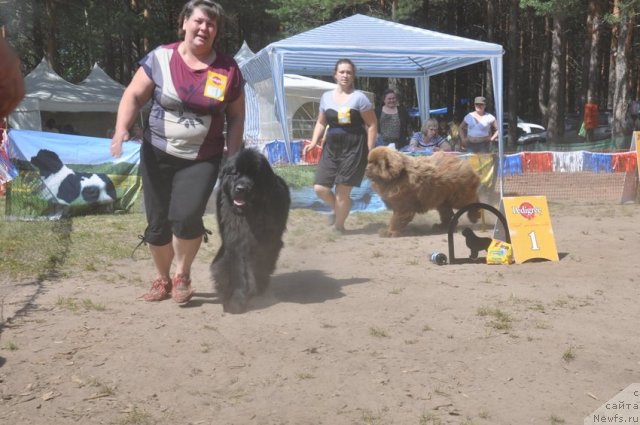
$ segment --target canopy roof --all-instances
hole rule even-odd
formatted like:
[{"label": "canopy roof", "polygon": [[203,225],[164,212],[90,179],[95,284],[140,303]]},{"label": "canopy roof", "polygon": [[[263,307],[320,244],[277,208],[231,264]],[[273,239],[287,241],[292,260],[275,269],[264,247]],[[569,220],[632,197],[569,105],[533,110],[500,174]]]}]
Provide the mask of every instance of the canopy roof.
[{"label": "canopy roof", "polygon": [[[335,63],[339,58],[349,58],[356,62],[358,75],[376,77],[400,77],[409,78],[434,75],[493,58],[501,58],[503,54],[502,46],[414,27],[363,15],[357,14],[270,44],[249,61],[262,61],[275,54],[282,55],[284,72],[308,75],[333,75]],[[269,78],[266,74],[256,78]]]},{"label": "canopy roof", "polygon": [[95,63],[89,75],[77,85],[84,89],[86,93],[91,93],[101,97],[105,101],[113,102],[118,104],[126,87],[113,79],[96,63]]},{"label": "canopy roof", "polygon": [[52,69],[48,61],[44,57],[36,68],[24,78],[26,93],[25,97],[16,110],[21,111],[30,111],[34,110],[45,111],[88,112],[116,112],[120,98],[124,90],[123,86],[117,87],[119,84],[113,80],[96,65],[82,84],[76,85],[65,80]]}]

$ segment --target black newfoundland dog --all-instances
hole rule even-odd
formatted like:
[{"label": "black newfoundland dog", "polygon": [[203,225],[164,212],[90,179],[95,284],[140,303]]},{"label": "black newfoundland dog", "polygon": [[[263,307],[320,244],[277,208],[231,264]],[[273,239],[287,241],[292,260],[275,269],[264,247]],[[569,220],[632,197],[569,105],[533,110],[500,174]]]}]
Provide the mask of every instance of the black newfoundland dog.
[{"label": "black newfoundland dog", "polygon": [[236,314],[246,311],[249,298],[256,294],[261,294],[268,286],[283,244],[282,237],[286,227],[290,205],[290,196],[289,189],[285,181],[275,174],[265,156],[252,149],[244,149],[226,161],[220,174],[220,186],[216,197],[217,219],[221,241],[221,246],[211,265],[211,272],[218,295],[222,300],[224,311]]}]

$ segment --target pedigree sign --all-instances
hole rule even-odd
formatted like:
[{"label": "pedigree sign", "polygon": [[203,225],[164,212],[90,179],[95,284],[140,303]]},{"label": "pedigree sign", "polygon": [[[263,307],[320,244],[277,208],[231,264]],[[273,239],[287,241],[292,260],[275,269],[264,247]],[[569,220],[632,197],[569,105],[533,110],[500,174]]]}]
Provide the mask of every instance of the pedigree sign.
[{"label": "pedigree sign", "polygon": [[552,228],[546,197],[542,196],[525,196],[523,197],[506,197],[502,199],[500,209],[504,216],[508,226],[515,263],[521,263],[533,259],[544,259],[552,261],[559,261],[554,234]]}]

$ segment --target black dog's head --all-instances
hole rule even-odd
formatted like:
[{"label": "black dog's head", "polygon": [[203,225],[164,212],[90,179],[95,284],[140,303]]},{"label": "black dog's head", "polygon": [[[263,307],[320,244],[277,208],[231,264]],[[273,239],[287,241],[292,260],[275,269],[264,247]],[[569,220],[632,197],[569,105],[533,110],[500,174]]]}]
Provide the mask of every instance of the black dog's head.
[{"label": "black dog's head", "polygon": [[467,238],[472,238],[475,236],[476,236],[472,229],[468,227],[465,227],[462,232],[463,233],[461,234]]},{"label": "black dog's head", "polygon": [[31,163],[38,168],[41,176],[45,178],[61,170],[63,166],[63,164],[59,157],[55,152],[46,149],[42,149],[38,151],[36,156],[31,157]]},{"label": "black dog's head", "polygon": [[253,149],[244,149],[227,160],[222,170],[221,177],[221,195],[226,196],[232,205],[235,213],[242,214],[252,211],[258,208],[264,197],[268,192],[265,188],[272,184],[275,175],[268,161],[265,156]]}]

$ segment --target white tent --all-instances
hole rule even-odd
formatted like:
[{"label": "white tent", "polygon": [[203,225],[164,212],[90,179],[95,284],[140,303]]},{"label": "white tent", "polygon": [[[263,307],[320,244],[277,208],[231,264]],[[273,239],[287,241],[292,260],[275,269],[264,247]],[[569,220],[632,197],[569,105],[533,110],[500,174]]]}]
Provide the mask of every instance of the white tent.
[{"label": "white tent", "polygon": [[[310,139],[318,113],[320,98],[324,92],[334,89],[336,85],[330,82],[294,74],[284,74],[284,96],[287,113],[287,127],[289,135],[294,139]],[[258,144],[284,138],[284,133],[276,112],[275,95],[272,84],[268,80],[265,84],[245,85],[246,97],[245,141],[249,144]],[[245,41],[234,57],[242,70],[244,66],[255,54],[249,47]],[[372,101],[373,93],[365,92]]]},{"label": "white tent", "polygon": [[[287,124],[287,111],[284,92],[284,73],[293,73],[308,75],[333,75],[335,63],[339,58],[349,58],[355,62],[358,76],[415,78],[420,113],[423,120],[427,117],[429,109],[429,77],[435,75],[483,61],[490,61],[493,78],[493,87],[498,128],[502,128],[503,105],[502,76],[502,64],[503,48],[499,45],[445,34],[357,14],[270,44],[244,63],[243,74],[250,86],[272,85],[275,96],[276,109],[286,142],[291,140]],[[503,140],[500,132],[499,155],[503,158]]]},{"label": "white tent", "polygon": [[114,80],[96,63],[95,63],[89,75],[82,81],[78,85],[84,88],[87,93],[93,93],[101,98],[103,102],[118,103],[120,100],[125,89],[125,86]]},{"label": "white tent", "polygon": [[37,67],[25,77],[25,88],[26,94],[23,100],[9,117],[9,125],[16,129],[42,130],[43,115],[47,118],[54,118],[59,125],[71,124],[77,132],[84,135],[104,137],[107,129],[114,126],[115,116],[124,87],[112,79],[96,64],[85,80],[78,85],[66,81],[53,70],[47,60],[43,59]]}]

